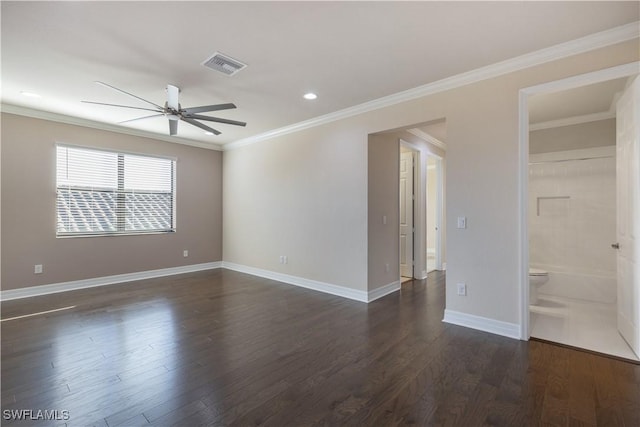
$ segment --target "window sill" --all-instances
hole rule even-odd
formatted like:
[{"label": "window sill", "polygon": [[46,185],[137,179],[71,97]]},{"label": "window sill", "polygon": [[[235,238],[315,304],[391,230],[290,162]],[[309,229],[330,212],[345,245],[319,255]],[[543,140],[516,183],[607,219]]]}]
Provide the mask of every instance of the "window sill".
[{"label": "window sill", "polygon": [[169,230],[167,231],[161,231],[139,232],[110,233],[90,234],[70,234],[56,235],[57,240],[58,239],[83,238],[102,237],[108,237],[131,236],[142,236],[151,235],[168,234],[172,234],[176,232],[176,230]]}]

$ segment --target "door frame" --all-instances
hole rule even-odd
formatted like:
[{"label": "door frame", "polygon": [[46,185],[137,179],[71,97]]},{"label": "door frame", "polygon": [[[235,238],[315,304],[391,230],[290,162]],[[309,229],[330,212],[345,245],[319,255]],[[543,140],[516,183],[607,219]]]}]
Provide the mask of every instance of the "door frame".
[{"label": "door frame", "polygon": [[[423,220],[425,211],[424,204],[424,200],[421,196],[423,184],[421,178],[421,168],[422,160],[420,147],[402,139],[399,139],[399,144],[398,149],[401,153],[401,146],[413,152],[414,159],[413,174],[413,191],[414,195],[413,206],[413,239],[412,252],[413,261],[412,272],[413,278],[423,279],[422,275],[415,274],[426,269],[426,265],[422,265],[421,257],[416,257],[416,253],[419,253],[419,248],[423,247],[427,243],[422,241],[422,236],[424,232]],[[398,243],[398,255],[400,260],[400,240]],[[398,211],[400,208],[400,201],[398,198]],[[399,182],[400,178],[398,168],[398,177],[397,181]],[[398,227],[398,236],[401,230]],[[400,272],[399,281],[402,277]],[[426,256],[424,261],[426,264]]]},{"label": "door frame", "polygon": [[596,71],[524,88],[519,91],[519,175],[519,187],[518,208],[520,213],[518,226],[519,236],[519,261],[518,265],[519,275],[520,305],[519,316],[521,340],[529,340],[530,336],[529,325],[529,282],[528,278],[529,262],[528,211],[529,147],[529,116],[528,99],[530,95],[555,92],[615,79],[637,75],[640,70],[640,61],[634,62]]},{"label": "door frame", "polygon": [[[637,190],[640,183],[638,168],[640,161],[638,134],[640,130],[638,115],[640,88],[640,73],[628,79],[630,84],[625,87],[625,91],[616,103],[616,180],[617,188],[616,215],[617,221],[616,244],[611,246],[616,247],[617,275],[617,293],[618,301],[623,301],[623,296],[632,300],[631,314],[622,309],[620,303],[617,307],[617,330],[636,356],[640,359],[640,299],[638,293],[640,286],[640,262],[638,258],[640,254],[640,236],[635,232],[640,224],[637,210],[639,202]],[[629,132],[626,120],[630,115],[633,132]],[[625,148],[630,148],[629,154]],[[622,102],[629,102],[626,106]],[[630,109],[632,114],[628,115]]]}]

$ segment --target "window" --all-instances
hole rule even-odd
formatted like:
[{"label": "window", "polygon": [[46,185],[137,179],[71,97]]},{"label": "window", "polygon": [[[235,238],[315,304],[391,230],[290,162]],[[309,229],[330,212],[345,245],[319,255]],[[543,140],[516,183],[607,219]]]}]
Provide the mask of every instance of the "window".
[{"label": "window", "polygon": [[170,159],[59,145],[57,145],[57,236],[85,236],[150,233],[175,231],[175,161]]}]

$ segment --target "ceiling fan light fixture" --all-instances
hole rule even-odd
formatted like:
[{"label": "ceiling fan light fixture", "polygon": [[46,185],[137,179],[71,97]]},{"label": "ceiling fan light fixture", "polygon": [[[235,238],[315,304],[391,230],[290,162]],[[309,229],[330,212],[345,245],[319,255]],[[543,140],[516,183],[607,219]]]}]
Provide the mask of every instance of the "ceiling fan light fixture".
[{"label": "ceiling fan light fixture", "polygon": [[214,111],[218,111],[232,109],[236,108],[235,104],[231,103],[208,105],[186,108],[182,108],[178,100],[180,90],[177,86],[171,85],[167,85],[167,100],[163,106],[154,103],[145,99],[103,82],[95,82],[101,85],[143,102],[154,108],[133,106],[98,102],[92,101],[80,101],[85,103],[147,111],[153,112],[155,114],[124,121],[119,123],[124,123],[161,116],[165,116],[168,120],[169,126],[169,134],[173,136],[177,134],[178,122],[182,121],[199,128],[209,135],[220,135],[221,132],[201,122],[202,121],[219,123],[244,127],[247,124],[244,122],[199,114]]}]

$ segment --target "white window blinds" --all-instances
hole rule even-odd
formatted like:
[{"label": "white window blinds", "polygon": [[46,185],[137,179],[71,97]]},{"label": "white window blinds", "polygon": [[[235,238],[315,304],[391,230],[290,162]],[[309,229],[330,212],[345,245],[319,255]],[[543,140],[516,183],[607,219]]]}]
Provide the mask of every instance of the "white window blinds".
[{"label": "white window blinds", "polygon": [[75,236],[128,234],[175,231],[174,221],[175,191],[175,161],[170,159],[60,145],[57,145],[57,236]]}]

